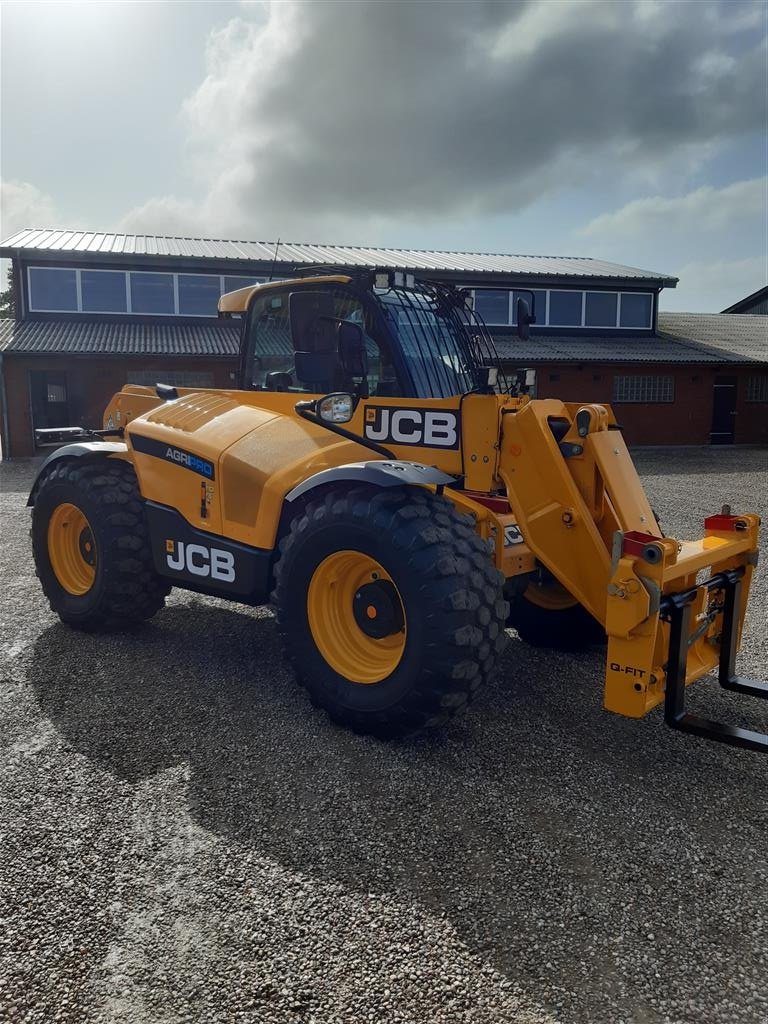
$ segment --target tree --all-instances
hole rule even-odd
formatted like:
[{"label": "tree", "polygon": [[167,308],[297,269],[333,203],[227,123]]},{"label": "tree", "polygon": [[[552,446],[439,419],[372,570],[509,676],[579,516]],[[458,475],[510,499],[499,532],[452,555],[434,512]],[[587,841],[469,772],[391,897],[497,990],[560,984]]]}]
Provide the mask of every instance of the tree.
[{"label": "tree", "polygon": [[12,267],[9,267],[7,273],[7,289],[0,292],[0,318],[15,318],[15,300]]}]

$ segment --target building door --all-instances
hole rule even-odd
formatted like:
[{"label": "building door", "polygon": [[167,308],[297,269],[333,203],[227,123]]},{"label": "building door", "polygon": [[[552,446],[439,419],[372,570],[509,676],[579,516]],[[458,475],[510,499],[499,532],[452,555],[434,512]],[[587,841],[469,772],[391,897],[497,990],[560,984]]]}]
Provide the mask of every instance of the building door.
[{"label": "building door", "polygon": [[714,382],[712,426],[710,438],[712,444],[732,444],[734,440],[735,429],[737,378],[733,376],[717,375]]},{"label": "building door", "polygon": [[39,371],[30,371],[30,394],[33,430],[39,428],[70,426],[67,379],[65,372]]}]

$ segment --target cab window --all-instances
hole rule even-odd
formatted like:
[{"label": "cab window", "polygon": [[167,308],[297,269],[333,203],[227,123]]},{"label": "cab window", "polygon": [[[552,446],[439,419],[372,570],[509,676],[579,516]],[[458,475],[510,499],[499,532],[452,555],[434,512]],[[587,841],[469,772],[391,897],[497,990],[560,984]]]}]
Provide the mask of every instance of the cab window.
[{"label": "cab window", "polygon": [[[289,297],[292,290],[270,291],[256,297],[249,312],[244,387],[259,390],[321,393],[340,387],[338,380],[319,381],[301,380],[296,371],[289,318]],[[395,370],[386,343],[380,344],[361,300],[341,287],[329,289],[333,299],[334,316],[358,324],[362,329],[368,356],[368,378],[371,394],[399,394]]]}]

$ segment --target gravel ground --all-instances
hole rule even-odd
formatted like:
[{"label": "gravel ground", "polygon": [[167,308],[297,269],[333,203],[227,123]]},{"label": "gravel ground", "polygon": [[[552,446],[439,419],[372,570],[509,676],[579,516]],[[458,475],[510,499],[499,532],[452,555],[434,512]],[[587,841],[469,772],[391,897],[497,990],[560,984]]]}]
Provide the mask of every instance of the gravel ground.
[{"label": "gravel ground", "polygon": [[[768,1019],[768,823],[766,758],[672,733],[657,712],[637,723],[601,712],[601,653],[568,656],[530,650],[513,637],[497,678],[471,713],[433,737],[389,746],[340,731],[310,707],[282,664],[271,615],[177,592],[153,622],[132,635],[89,637],[64,628],[49,612],[34,579],[27,538],[30,465],[2,466],[0,777],[0,1021],[170,1023],[183,1022],[484,1024],[761,1023]],[[671,535],[695,534],[704,515],[729,500],[736,509],[765,511],[767,452],[722,449],[641,452],[636,456],[650,496]],[[712,680],[697,685],[694,704],[708,713],[768,730],[768,708],[721,692]],[[744,673],[767,675],[765,567],[754,591],[741,664]]]}]

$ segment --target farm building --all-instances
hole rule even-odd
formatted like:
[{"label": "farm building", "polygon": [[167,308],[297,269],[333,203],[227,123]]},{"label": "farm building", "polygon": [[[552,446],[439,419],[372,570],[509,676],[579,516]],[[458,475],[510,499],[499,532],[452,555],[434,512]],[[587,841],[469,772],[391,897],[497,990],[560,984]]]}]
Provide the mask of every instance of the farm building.
[{"label": "farm building", "polygon": [[[630,444],[768,443],[768,318],[760,315],[659,313],[659,293],[678,281],[667,275],[588,258],[528,256],[291,244],[50,230],[25,230],[0,244],[0,257],[12,260],[16,318],[0,321],[2,448],[5,458],[35,455],[34,428],[67,425],[100,426],[103,407],[123,383],[164,383],[197,387],[231,387],[236,379],[239,323],[216,318],[220,294],[271,277],[287,277],[312,265],[352,270],[367,267],[408,269],[423,278],[472,288],[475,306],[489,325],[507,369],[536,369],[536,396],[613,403]],[[515,298],[521,290],[534,291],[536,321],[526,342],[516,337]]]}]

